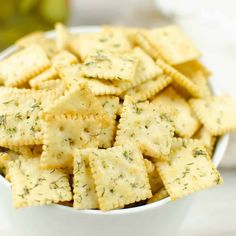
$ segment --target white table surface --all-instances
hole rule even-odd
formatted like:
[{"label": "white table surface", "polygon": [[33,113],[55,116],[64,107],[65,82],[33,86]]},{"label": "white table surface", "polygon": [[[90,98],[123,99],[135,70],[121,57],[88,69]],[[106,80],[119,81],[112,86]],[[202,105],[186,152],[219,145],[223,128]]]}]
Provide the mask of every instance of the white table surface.
[{"label": "white table surface", "polygon": [[[224,180],[224,184],[220,186],[206,190],[196,194],[198,195],[190,211],[183,224],[180,228],[176,235],[171,236],[235,236],[236,234],[236,169],[222,169],[221,172],[223,176]],[[0,236],[10,236],[3,228],[0,224]],[[0,223],[2,219],[1,212],[0,214]]]},{"label": "white table surface", "polygon": [[197,194],[198,196],[193,206],[176,236],[236,236],[236,169],[225,169],[221,171],[224,180],[224,184],[220,186],[210,189],[204,191]]}]

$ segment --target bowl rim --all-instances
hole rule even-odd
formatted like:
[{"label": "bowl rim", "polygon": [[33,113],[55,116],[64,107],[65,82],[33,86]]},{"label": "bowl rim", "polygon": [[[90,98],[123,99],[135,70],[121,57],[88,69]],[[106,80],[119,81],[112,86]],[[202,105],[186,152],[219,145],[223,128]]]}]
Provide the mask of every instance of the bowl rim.
[{"label": "bowl rim", "polygon": [[[71,212],[92,215],[117,215],[139,213],[145,211],[151,210],[162,207],[171,202],[170,196],[157,202],[136,207],[124,209],[120,209],[104,212],[100,210],[79,210],[72,207],[56,204],[52,204],[46,207],[58,208],[59,210],[63,210]],[[222,159],[227,147],[229,140],[230,134],[226,134],[221,136],[217,141],[212,159],[215,166],[218,167]],[[73,34],[98,32],[101,28],[100,26],[76,26],[74,27],[68,27],[69,31]],[[19,49],[17,45],[13,45],[0,52],[0,61],[6,58]],[[2,184],[6,186],[10,189],[12,185],[0,174],[0,185]],[[217,95],[221,94],[220,89],[210,82],[210,86],[214,94]],[[50,31],[44,33],[49,38],[55,37],[55,30]]]}]

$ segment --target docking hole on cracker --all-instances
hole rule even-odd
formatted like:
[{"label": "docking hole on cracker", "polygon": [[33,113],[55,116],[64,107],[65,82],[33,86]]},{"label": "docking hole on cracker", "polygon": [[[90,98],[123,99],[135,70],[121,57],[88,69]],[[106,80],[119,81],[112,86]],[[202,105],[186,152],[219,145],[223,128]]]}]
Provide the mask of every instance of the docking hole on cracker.
[{"label": "docking hole on cracker", "polygon": [[59,204],[74,208],[79,211],[85,209],[107,211],[141,206],[154,203],[168,197],[173,201],[193,193],[222,183],[223,179],[213,163],[214,149],[219,137],[236,129],[236,102],[228,96],[214,96],[209,85],[211,72],[200,60],[202,54],[183,31],[176,26],[169,26],[153,29],[102,26],[98,32],[72,34],[63,24],[57,23],[55,27],[55,39],[48,39],[44,33],[36,32],[25,36],[14,44],[18,48],[8,57],[0,60],[0,154],[0,174],[11,183],[13,207],[20,208],[41,205]]}]

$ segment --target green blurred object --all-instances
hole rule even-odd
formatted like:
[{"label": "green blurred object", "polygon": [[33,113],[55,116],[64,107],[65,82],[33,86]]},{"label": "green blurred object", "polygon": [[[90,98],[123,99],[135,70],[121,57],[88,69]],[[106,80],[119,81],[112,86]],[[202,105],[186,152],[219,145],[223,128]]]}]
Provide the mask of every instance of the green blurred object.
[{"label": "green blurred object", "polygon": [[69,12],[65,11],[66,7],[67,4],[65,0],[42,0],[40,4],[39,11],[43,18],[49,22],[57,22],[57,21],[61,22],[68,17],[68,13]]},{"label": "green blurred object", "polygon": [[68,18],[69,12],[69,5],[67,0],[4,0],[0,0],[0,50],[4,49],[15,42],[19,38],[33,31],[44,30],[48,30],[53,28],[55,23],[59,21],[66,24]]},{"label": "green blurred object", "polygon": [[38,2],[38,0],[22,0],[19,2],[19,6],[18,8],[20,13],[21,13],[25,14],[29,12],[35,7]]}]

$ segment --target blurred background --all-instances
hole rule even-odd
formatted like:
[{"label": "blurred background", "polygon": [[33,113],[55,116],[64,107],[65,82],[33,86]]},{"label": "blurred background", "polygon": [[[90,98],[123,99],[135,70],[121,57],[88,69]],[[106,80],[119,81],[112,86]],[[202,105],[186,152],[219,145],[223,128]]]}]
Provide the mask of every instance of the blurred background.
[{"label": "blurred background", "polygon": [[[0,0],[0,51],[10,45],[18,38],[32,31],[39,30],[49,30],[53,28],[55,22],[59,21],[71,26],[109,24],[130,26],[145,27],[151,28],[171,24],[177,24],[189,35],[202,51],[204,56],[203,60],[213,73],[212,80],[221,89],[221,93],[228,93],[236,99],[236,71],[235,67],[236,63],[236,17],[235,13],[236,5],[236,0],[133,0],[19,0]],[[213,189],[200,193],[193,208],[178,235],[184,236],[186,235],[197,236],[213,235],[236,236],[236,230],[235,218],[236,202],[236,133],[232,133],[229,146],[224,158],[221,168],[225,182],[221,187]]]}]

